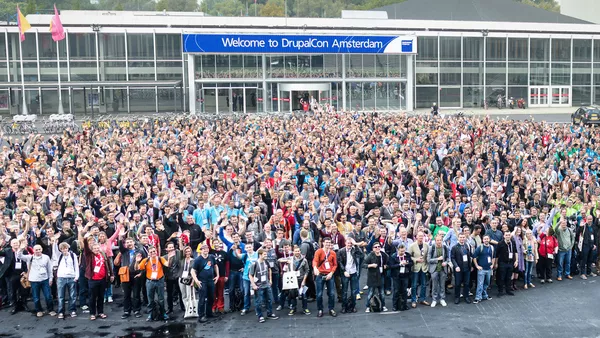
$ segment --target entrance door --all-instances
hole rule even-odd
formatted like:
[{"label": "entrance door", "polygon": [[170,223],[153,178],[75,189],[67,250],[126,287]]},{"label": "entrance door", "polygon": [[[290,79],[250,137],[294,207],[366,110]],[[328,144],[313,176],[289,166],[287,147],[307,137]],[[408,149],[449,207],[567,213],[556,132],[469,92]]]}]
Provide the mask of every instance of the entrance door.
[{"label": "entrance door", "polygon": [[303,108],[300,100],[310,102],[308,103],[319,103],[323,105],[331,102],[331,83],[278,83],[279,111],[282,112],[290,112],[304,109]]},{"label": "entrance door", "polygon": [[538,106],[547,106],[549,105],[548,98],[549,87],[539,87],[535,86],[537,87],[530,87],[529,92],[529,106],[535,107]]},{"label": "entrance door", "polygon": [[571,106],[571,88],[569,87],[557,87],[553,86],[552,89],[552,100],[551,105],[554,106]]}]

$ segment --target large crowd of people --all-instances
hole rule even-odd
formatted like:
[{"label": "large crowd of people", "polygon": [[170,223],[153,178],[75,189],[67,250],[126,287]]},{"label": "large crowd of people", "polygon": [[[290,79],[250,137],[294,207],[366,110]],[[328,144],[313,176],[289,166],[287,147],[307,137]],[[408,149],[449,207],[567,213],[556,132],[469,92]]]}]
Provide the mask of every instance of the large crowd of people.
[{"label": "large crowd of people", "polygon": [[300,116],[206,120],[183,117],[166,123],[150,121],[137,128],[91,129],[49,137],[34,134],[19,140],[2,136],[0,167],[0,303],[7,312],[32,311],[37,317],[54,316],[62,319],[85,314],[92,321],[109,316],[206,321],[229,312],[245,315],[253,310],[259,322],[295,314],[323,316],[352,312],[404,311],[419,306],[447,306],[446,300],[478,303],[547,284],[596,277],[598,266],[600,199],[600,134],[596,128],[528,121],[497,120],[484,117],[441,117],[317,111]]}]

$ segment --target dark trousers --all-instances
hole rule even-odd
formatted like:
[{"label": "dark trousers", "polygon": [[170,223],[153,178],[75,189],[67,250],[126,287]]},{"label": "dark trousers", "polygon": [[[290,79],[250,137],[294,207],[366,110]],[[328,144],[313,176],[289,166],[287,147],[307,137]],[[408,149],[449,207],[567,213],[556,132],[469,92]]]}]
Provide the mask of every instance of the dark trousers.
[{"label": "dark trousers", "polygon": [[7,287],[7,295],[9,300],[17,306],[21,307],[25,305],[26,301],[27,294],[27,290],[23,288],[20,282],[20,275],[16,274],[12,274],[9,276],[5,276],[5,279]]},{"label": "dark trousers", "polygon": [[497,283],[498,287],[498,291],[501,295],[506,289],[507,292],[511,290],[511,279],[512,275],[513,265],[509,263],[499,263],[498,272]]},{"label": "dark trousers", "polygon": [[[272,285],[271,285],[273,297],[273,304],[277,304],[279,303],[280,295],[280,285],[279,287],[280,279],[280,274],[276,273],[272,273]],[[283,297],[284,303],[285,301],[285,297]]]},{"label": "dark trousers", "polygon": [[167,279],[166,281],[167,301],[167,307],[169,311],[173,311],[173,299],[175,295],[178,295],[179,303],[181,311],[185,311],[185,308],[183,304],[181,292],[179,286],[178,279],[171,280]]},{"label": "dark trousers", "polygon": [[142,283],[143,283],[141,278],[133,278],[133,276],[130,276],[130,282],[122,283],[121,284],[123,291],[124,297],[124,301],[123,305],[125,313],[137,312],[141,311],[141,299]]},{"label": "dark trousers", "polygon": [[102,280],[88,280],[89,291],[90,295],[89,300],[90,315],[98,315],[104,313],[104,293],[107,285],[106,280],[102,279]]},{"label": "dark trousers", "polygon": [[80,273],[79,275],[80,277],[77,284],[78,284],[78,286],[79,306],[82,307],[85,305],[88,305],[89,287],[87,278],[83,277],[85,276],[85,268],[80,268]]},{"label": "dark trousers", "polygon": [[[455,283],[454,287],[455,295],[455,299],[460,299],[461,292],[465,299],[469,297],[469,290],[470,270],[468,267],[461,267],[459,272],[454,272]],[[461,282],[464,285],[461,291]]]},{"label": "dark trousers", "polygon": [[211,317],[212,315],[212,306],[214,301],[215,287],[214,280],[208,281],[202,281],[199,289],[198,296],[198,314],[199,318],[206,317],[204,316]]},{"label": "dark trousers", "polygon": [[588,245],[582,247],[580,264],[580,268],[581,274],[589,275],[592,272],[591,265],[593,261],[593,256],[592,247]]},{"label": "dark trousers", "polygon": [[243,286],[242,279],[243,273],[239,271],[230,271],[229,280],[228,279],[229,297],[229,308],[230,310],[234,308],[234,304],[236,304],[236,298],[235,289],[238,288],[243,291]]},{"label": "dark trousers", "polygon": [[407,302],[407,289],[409,286],[409,280],[408,276],[404,277],[398,277],[393,278],[393,294],[392,305],[393,309],[398,310],[403,310],[408,309]]},{"label": "dark trousers", "polygon": [[316,297],[316,286],[314,277],[313,273],[308,273],[307,276],[306,284],[307,288],[306,295],[305,293],[306,298],[311,298],[315,299]]},{"label": "dark trousers", "polygon": [[552,278],[552,269],[553,259],[550,259],[546,257],[544,257],[540,255],[539,258],[538,264],[540,268],[540,272],[541,274],[540,278],[543,280]]},{"label": "dark trousers", "polygon": [[2,277],[1,279],[0,277],[0,308],[2,305],[2,303],[7,303],[9,302],[8,291],[7,282],[6,278]]},{"label": "dark trousers", "polygon": [[[338,298],[342,300],[342,309],[346,309],[349,304],[353,308],[355,308],[356,302],[356,296],[355,291],[358,287],[358,273],[351,274],[350,277],[346,277],[342,272],[341,276],[341,280],[342,288],[340,296]],[[349,292],[347,291],[349,287]],[[347,297],[348,293],[350,295]],[[350,304],[347,303],[350,301]]]}]

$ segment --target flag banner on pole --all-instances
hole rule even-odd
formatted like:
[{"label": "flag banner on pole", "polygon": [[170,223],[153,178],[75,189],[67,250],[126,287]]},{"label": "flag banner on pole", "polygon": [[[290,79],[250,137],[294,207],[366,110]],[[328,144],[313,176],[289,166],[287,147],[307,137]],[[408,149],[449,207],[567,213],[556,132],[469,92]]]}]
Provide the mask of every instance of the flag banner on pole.
[{"label": "flag banner on pole", "polygon": [[17,16],[19,31],[21,41],[25,41],[25,32],[30,29],[31,29],[31,26],[25,17],[21,12],[19,8],[19,6],[17,6]]},{"label": "flag banner on pole", "polygon": [[54,15],[51,20],[50,25],[50,30],[52,37],[52,39],[56,42],[57,42],[64,39],[65,37],[64,29],[57,10],[56,5],[54,5]]}]

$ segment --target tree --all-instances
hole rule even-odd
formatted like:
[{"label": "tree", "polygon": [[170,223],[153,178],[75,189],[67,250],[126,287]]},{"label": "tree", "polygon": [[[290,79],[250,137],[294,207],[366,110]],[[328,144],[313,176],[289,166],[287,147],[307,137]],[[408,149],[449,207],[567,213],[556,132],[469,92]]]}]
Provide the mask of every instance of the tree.
[{"label": "tree", "polygon": [[259,15],[265,17],[282,17],[285,15],[284,10],[285,7],[284,0],[268,0],[266,4],[260,9]]},{"label": "tree", "polygon": [[167,10],[165,11],[184,12],[192,12],[197,11],[199,6],[195,0],[160,0],[156,5],[156,10],[160,11]]}]

